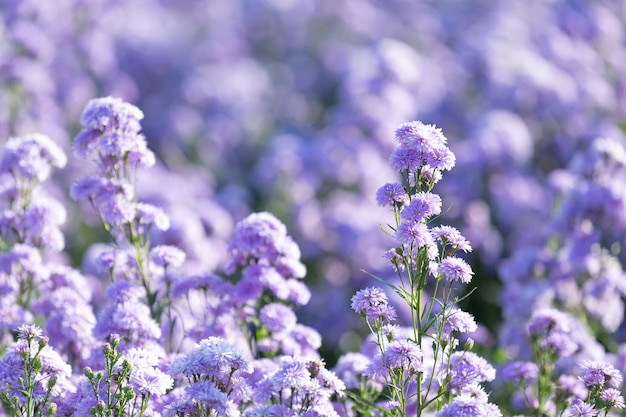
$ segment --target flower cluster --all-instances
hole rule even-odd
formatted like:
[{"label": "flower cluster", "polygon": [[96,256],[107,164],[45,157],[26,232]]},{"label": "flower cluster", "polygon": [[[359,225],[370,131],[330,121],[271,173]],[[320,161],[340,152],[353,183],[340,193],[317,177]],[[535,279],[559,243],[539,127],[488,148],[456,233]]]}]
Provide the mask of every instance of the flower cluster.
[{"label": "flower cluster", "polygon": [[[389,159],[391,167],[402,175],[402,183],[387,183],[377,191],[377,202],[393,211],[395,224],[388,226],[388,233],[396,239],[397,246],[388,252],[387,257],[397,272],[398,282],[388,284],[409,307],[411,326],[403,332],[392,324],[396,318],[395,309],[389,305],[387,296],[380,288],[368,288],[358,291],[352,298],[352,309],[364,317],[373,336],[378,352],[369,357],[369,362],[362,375],[378,381],[383,380],[390,390],[386,394],[390,401],[380,406],[396,415],[406,416],[413,408],[419,416],[430,408],[440,411],[437,415],[501,415],[497,406],[488,403],[486,394],[479,388],[479,384],[495,379],[495,369],[482,358],[468,350],[456,351],[459,335],[472,333],[478,328],[473,316],[455,306],[459,299],[460,284],[470,284],[473,274],[472,269],[464,259],[456,255],[458,251],[471,252],[471,246],[456,228],[445,225],[432,227],[431,222],[442,213],[442,199],[431,191],[441,177],[441,172],[454,167],[455,157],[446,145],[447,140],[439,128],[419,122],[402,124],[396,131],[398,146]],[[369,385],[352,383],[351,388],[367,402],[377,398]]]}]

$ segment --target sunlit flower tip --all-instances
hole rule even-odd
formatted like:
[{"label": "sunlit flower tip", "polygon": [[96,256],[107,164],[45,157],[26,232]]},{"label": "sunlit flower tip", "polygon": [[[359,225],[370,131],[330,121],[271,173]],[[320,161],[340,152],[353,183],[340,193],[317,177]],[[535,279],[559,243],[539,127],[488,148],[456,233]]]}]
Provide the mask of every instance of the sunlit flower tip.
[{"label": "sunlit flower tip", "polygon": [[623,379],[621,373],[612,365],[604,361],[590,360],[581,363],[581,370],[580,377],[587,387],[597,386],[602,387],[608,384],[608,387],[617,389],[620,388]]},{"label": "sunlit flower tip", "polygon": [[579,399],[575,399],[572,404],[570,408],[570,414],[568,414],[572,417],[593,417],[598,415],[598,410],[591,404],[585,402]]},{"label": "sunlit flower tip", "polygon": [[455,282],[459,281],[466,284],[470,282],[473,275],[473,271],[467,262],[460,258],[454,257],[447,257],[440,262],[437,271],[439,276],[443,276],[448,282]]},{"label": "sunlit flower tip", "polygon": [[150,260],[156,265],[163,267],[167,266],[178,267],[184,263],[186,256],[185,252],[178,248],[174,246],[166,245],[158,245],[160,246],[153,247],[150,252]]},{"label": "sunlit flower tip", "polygon": [[18,327],[17,331],[19,339],[26,340],[33,340],[42,337],[43,332],[41,328],[35,325],[29,325],[23,324]]},{"label": "sunlit flower tip", "polygon": [[91,99],[86,105],[80,118],[81,125],[85,128],[101,131],[107,130],[112,131],[119,129],[129,132],[138,132],[140,129],[139,122],[144,116],[142,111],[137,107],[118,98],[109,96],[107,97]]},{"label": "sunlit flower tip", "polygon": [[401,206],[405,204],[409,201],[408,195],[403,185],[399,183],[387,183],[379,188],[376,193],[376,200],[378,205],[382,207],[397,206]]},{"label": "sunlit flower tip", "polygon": [[608,388],[602,392],[600,397],[610,408],[623,409],[625,405],[624,399],[619,390],[614,388]]},{"label": "sunlit flower tip", "polygon": [[429,150],[435,148],[439,148],[443,146],[447,143],[447,139],[443,134],[441,130],[434,125],[428,125],[418,121],[413,121],[411,122],[403,123],[395,130],[395,139],[401,147],[409,147],[421,150]]}]

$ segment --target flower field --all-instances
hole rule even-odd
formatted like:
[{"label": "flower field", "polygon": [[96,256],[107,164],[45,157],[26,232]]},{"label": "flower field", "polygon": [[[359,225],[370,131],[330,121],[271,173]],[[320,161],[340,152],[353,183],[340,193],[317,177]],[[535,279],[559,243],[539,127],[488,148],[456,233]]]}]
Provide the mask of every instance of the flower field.
[{"label": "flower field", "polygon": [[0,0],[0,416],[246,416],[433,416],[625,416],[623,376],[626,371],[626,272],[626,97],[626,5],[623,1],[533,0],[528,1],[284,0],[132,0]]}]

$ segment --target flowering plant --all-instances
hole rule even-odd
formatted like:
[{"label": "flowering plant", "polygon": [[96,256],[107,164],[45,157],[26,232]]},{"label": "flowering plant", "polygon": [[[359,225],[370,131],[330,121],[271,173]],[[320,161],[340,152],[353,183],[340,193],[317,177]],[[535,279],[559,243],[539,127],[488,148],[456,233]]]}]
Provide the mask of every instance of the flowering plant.
[{"label": "flowering plant", "polygon": [[[317,330],[299,322],[295,309],[308,303],[313,295],[303,280],[307,273],[298,245],[278,218],[269,212],[250,213],[236,224],[231,238],[224,247],[227,259],[220,272],[204,271],[185,272],[186,252],[173,244],[152,242],[173,225],[165,210],[140,198],[138,171],[156,164],[141,130],[142,111],[118,98],[104,97],[87,102],[73,149],[77,158],[91,161],[96,173],[75,181],[69,195],[89,205],[109,238],[107,244],[95,244],[87,251],[85,272],[71,267],[63,259],[64,240],[60,228],[66,215],[62,204],[45,195],[42,185],[54,167],[62,168],[68,161],[58,146],[43,134],[9,139],[0,160],[2,214],[0,218],[0,337],[0,399],[4,413],[11,416],[180,416],[227,417],[288,416],[501,416],[510,409],[541,416],[609,414],[624,407],[621,372],[609,362],[583,355],[582,341],[572,337],[572,329],[583,329],[577,317],[553,308],[538,309],[524,324],[530,350],[500,368],[501,381],[496,380],[496,368],[474,350],[471,336],[479,328],[473,315],[461,309],[460,303],[474,291],[465,289],[475,275],[464,256],[472,251],[471,243],[454,227],[436,223],[444,211],[442,198],[432,190],[456,161],[440,128],[418,122],[405,123],[396,130],[397,147],[388,161],[402,180],[381,186],[375,200],[391,212],[394,220],[382,228],[395,244],[384,256],[396,277],[389,279],[373,277],[385,283],[402,308],[394,308],[391,297],[380,287],[361,288],[351,299],[351,308],[363,318],[370,332],[359,351],[344,353],[330,370],[320,352],[323,340]],[[492,402],[483,384],[489,383],[497,400],[510,381],[519,388],[510,401]]]}]

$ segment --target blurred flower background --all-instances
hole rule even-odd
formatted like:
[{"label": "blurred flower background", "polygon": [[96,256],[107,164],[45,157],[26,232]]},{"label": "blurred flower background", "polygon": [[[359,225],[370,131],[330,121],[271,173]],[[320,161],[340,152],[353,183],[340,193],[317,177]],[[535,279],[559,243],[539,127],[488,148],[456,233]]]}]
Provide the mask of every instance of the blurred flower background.
[{"label": "blurred flower background", "polygon": [[[626,227],[626,173],[604,174],[602,193],[590,185],[600,177],[594,164],[623,154],[626,128],[626,3],[621,0],[469,0],[181,0],[174,2],[162,0],[0,0],[0,140],[42,131],[69,152],[82,111],[89,98],[112,95],[133,103],[144,111],[143,131],[158,160],[157,167],[142,176],[137,187],[143,200],[159,205],[171,216],[172,228],[153,234],[153,243],[177,245],[187,253],[187,274],[217,271],[225,264],[227,242],[236,223],[251,212],[270,211],[283,221],[301,249],[313,298],[298,313],[300,321],[317,329],[324,338],[323,354],[331,361],[341,352],[359,349],[362,334],[359,317],[348,308],[351,295],[373,281],[366,272],[389,278],[393,271],[382,255],[392,245],[378,225],[392,214],[376,205],[376,189],[396,177],[388,165],[396,126],[415,119],[443,128],[458,164],[436,187],[444,202],[442,222],[457,226],[475,248],[469,260],[479,289],[465,306],[485,328],[482,343],[492,343],[504,328],[502,339],[515,332],[507,319],[521,313],[512,299],[528,310],[548,290],[535,282],[548,279],[551,262],[539,250],[554,232],[588,236],[586,247],[608,243],[622,278],[620,250]],[[73,264],[89,268],[91,244],[101,239],[94,224],[73,223],[70,200],[64,200],[70,212],[65,228],[67,252]],[[623,305],[621,292],[605,312],[597,285],[580,295],[591,314],[611,332],[622,330]],[[89,169],[84,161],[73,161],[55,177],[56,197],[62,199],[72,183]],[[552,297],[566,304],[566,290],[551,283]],[[602,315],[619,312],[619,320],[607,324]],[[601,137],[612,138],[599,147],[593,144]],[[561,268],[581,268],[572,261]],[[589,220],[572,224],[572,217]]]}]

